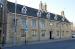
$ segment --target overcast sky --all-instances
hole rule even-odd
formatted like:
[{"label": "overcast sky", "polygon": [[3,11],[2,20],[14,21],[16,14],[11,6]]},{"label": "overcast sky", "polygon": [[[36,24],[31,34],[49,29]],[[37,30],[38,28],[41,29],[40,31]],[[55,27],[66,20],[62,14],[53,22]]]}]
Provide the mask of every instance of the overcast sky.
[{"label": "overcast sky", "polygon": [[[65,16],[69,21],[74,23],[75,25],[75,0],[21,0],[17,0],[17,3],[20,4],[24,5],[38,9],[39,9],[39,5],[40,1],[42,1],[42,2],[47,4],[48,5],[47,8],[48,12],[49,12],[57,14],[61,14],[61,11],[64,10],[65,14]],[[7,1],[15,2],[15,0],[9,0]]]}]

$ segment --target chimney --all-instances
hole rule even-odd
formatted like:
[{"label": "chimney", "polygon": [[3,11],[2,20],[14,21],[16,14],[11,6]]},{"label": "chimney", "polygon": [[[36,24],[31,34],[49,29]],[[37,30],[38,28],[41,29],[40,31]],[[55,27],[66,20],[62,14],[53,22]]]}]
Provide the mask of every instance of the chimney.
[{"label": "chimney", "polygon": [[61,11],[61,16],[65,16],[64,13],[64,11]]},{"label": "chimney", "polygon": [[47,4],[45,3],[44,7],[46,12],[47,12]]},{"label": "chimney", "polygon": [[39,8],[39,10],[47,12],[47,4],[46,3],[44,4],[43,5],[42,1],[40,1]]},{"label": "chimney", "polygon": [[43,10],[43,5],[42,1],[40,1],[39,8],[41,10]]}]

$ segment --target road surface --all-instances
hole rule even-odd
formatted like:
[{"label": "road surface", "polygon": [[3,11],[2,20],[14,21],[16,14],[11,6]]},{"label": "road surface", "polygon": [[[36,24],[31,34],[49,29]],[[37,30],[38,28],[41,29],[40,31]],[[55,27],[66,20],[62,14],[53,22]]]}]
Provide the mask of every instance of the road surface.
[{"label": "road surface", "polygon": [[19,46],[9,47],[5,47],[2,49],[75,49],[75,39],[71,39],[73,40],[66,40],[62,41],[50,42],[43,43],[35,44],[28,44]]}]

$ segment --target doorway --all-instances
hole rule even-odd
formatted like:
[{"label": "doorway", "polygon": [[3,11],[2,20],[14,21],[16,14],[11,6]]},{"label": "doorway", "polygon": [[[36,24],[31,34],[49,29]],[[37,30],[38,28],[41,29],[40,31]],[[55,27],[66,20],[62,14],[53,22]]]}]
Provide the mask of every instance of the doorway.
[{"label": "doorway", "polygon": [[49,33],[50,35],[50,39],[52,39],[52,32],[54,31],[50,31]]}]

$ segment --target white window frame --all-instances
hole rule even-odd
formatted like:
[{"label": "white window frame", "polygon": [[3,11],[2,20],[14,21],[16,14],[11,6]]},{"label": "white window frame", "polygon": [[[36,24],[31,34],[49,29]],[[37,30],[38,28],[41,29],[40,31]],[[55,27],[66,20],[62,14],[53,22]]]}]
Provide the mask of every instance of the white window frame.
[{"label": "white window frame", "polygon": [[27,9],[26,6],[23,6],[21,12],[23,13],[21,14],[26,14],[27,13]]},{"label": "white window frame", "polygon": [[36,35],[36,31],[34,29],[32,32],[32,36],[35,37]]},{"label": "white window frame", "polygon": [[[45,30],[45,21],[46,20],[42,19],[40,19],[39,26],[40,24],[40,29]],[[43,25],[43,20],[44,20],[44,24]]]},{"label": "white window frame", "polygon": [[65,21],[65,17],[63,15],[62,21]]},{"label": "white window frame", "polygon": [[[21,17],[20,21],[21,23],[20,24],[22,25],[23,29],[28,30],[29,30],[29,23],[27,19],[25,18],[22,19]],[[24,31],[27,32],[29,31]],[[25,19],[25,20],[24,21],[24,19]],[[27,27],[26,28],[26,26],[27,26]]]},{"label": "white window frame", "polygon": [[57,14],[55,14],[54,19],[57,20],[58,16],[57,18]]},{"label": "white window frame", "polygon": [[49,19],[50,19],[50,13],[47,13],[46,17]]},{"label": "white window frame", "polygon": [[37,15],[39,17],[41,17],[42,12],[40,11],[42,10],[38,10]]},{"label": "white window frame", "polygon": [[45,34],[46,30],[41,30],[41,36],[44,37],[45,37]]},{"label": "white window frame", "polygon": [[[33,29],[36,28],[36,23],[36,19],[32,19],[32,27]],[[35,22],[33,22],[34,20]]]}]

